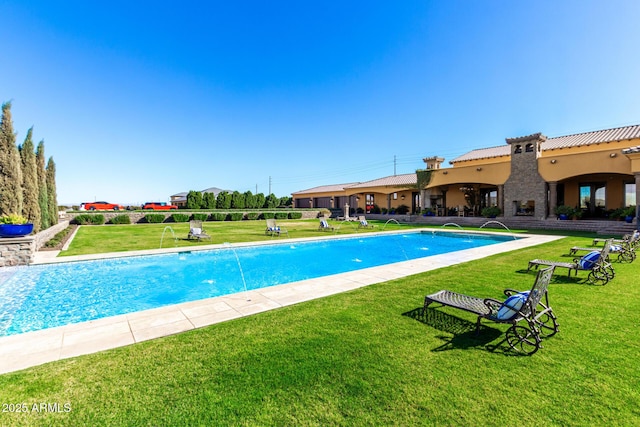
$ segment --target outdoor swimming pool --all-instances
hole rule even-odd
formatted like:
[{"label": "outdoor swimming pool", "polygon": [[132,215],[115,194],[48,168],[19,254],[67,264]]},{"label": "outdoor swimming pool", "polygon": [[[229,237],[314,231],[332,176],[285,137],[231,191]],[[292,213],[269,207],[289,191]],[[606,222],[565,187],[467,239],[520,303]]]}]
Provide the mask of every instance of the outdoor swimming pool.
[{"label": "outdoor swimming pool", "polygon": [[2,275],[0,286],[0,337],[191,301],[230,294],[318,277],[488,245],[514,239],[510,236],[469,234],[429,231],[295,242],[287,241],[275,244],[247,247],[229,247],[205,251],[179,252],[161,255],[137,256],[24,267],[7,270]]}]

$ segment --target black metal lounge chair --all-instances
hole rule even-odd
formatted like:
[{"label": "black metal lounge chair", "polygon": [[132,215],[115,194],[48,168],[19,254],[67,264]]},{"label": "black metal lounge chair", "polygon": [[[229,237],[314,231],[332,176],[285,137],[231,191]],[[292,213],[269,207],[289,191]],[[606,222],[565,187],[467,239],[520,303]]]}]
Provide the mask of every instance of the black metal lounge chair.
[{"label": "black metal lounge chair", "polygon": [[636,250],[640,244],[640,231],[636,230],[631,234],[624,235],[622,239],[595,238],[593,240],[593,244],[594,246],[600,243],[606,242],[607,240],[611,240],[613,245],[628,243],[630,247],[634,250]]},{"label": "black metal lounge chair", "polygon": [[266,219],[266,225],[265,234],[267,235],[276,236],[280,236],[284,233],[288,236],[288,231],[287,229],[276,224],[276,223],[275,219]]},{"label": "black metal lounge chair", "polygon": [[533,267],[537,268],[541,265],[559,267],[568,269],[569,277],[574,270],[577,277],[577,271],[589,271],[587,281],[592,284],[604,285],[616,275],[609,259],[609,255],[611,247],[611,239],[605,243],[604,248],[600,251],[595,250],[586,255],[571,262],[555,261],[551,260],[537,259],[529,261],[527,271]]},{"label": "black metal lounge chair", "polygon": [[[610,254],[617,254],[617,261],[621,263],[631,263],[636,259],[637,255],[634,248],[632,247],[631,242],[623,240],[616,244],[613,240],[610,250]],[[599,249],[596,247],[585,247],[573,246],[569,251],[569,255],[577,255],[578,252],[591,252]]]},{"label": "black metal lounge chair", "polygon": [[507,298],[504,302],[489,298],[479,298],[462,294],[447,290],[443,290],[426,296],[423,311],[431,304],[435,303],[468,311],[477,315],[476,334],[479,334],[482,318],[497,323],[506,323],[511,325],[506,332],[506,341],[510,348],[519,353],[530,355],[535,353],[541,346],[542,339],[556,334],[559,330],[557,320],[549,304],[547,290],[555,267],[551,266],[538,271],[534,284],[530,291],[520,292],[508,288],[504,292]]},{"label": "black metal lounge chair", "polygon": [[191,220],[190,223],[190,228],[187,238],[188,236],[188,240],[195,239],[199,241],[203,239],[211,240],[211,236],[206,233],[202,225],[202,221],[196,220]]}]

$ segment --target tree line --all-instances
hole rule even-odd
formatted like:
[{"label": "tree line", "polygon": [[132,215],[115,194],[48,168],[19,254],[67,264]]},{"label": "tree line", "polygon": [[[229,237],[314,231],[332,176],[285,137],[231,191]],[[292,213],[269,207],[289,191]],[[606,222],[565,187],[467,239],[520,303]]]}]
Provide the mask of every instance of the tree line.
[{"label": "tree line", "polygon": [[0,216],[7,215],[21,215],[34,224],[34,231],[43,230],[58,222],[58,216],[57,195],[55,177],[55,164],[51,156],[45,164],[44,140],[40,141],[35,149],[33,141],[33,126],[28,130],[24,142],[20,145],[16,146],[16,133],[14,132],[11,111],[11,101],[2,104],[2,113],[0,121]]},{"label": "tree line", "polygon": [[291,197],[283,197],[279,198],[272,194],[266,196],[262,193],[254,194],[250,191],[243,193],[236,191],[230,193],[227,191],[220,192],[217,196],[213,193],[203,193],[193,190],[188,192],[186,207],[189,209],[251,209],[274,208],[287,206],[292,203]]}]

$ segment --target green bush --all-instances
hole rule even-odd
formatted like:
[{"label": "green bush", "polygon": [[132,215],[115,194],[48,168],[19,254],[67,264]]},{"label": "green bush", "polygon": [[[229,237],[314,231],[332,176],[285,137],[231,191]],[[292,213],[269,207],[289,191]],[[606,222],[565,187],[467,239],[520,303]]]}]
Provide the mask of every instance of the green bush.
[{"label": "green bush", "polygon": [[164,218],[164,214],[159,214],[151,213],[145,215],[144,218],[148,223],[160,223],[164,222],[165,216]]},{"label": "green bush", "polygon": [[276,212],[275,215],[275,219],[287,219],[288,217],[288,212]]},{"label": "green bush", "polygon": [[274,219],[275,217],[275,213],[273,212],[263,212],[262,214],[262,218],[265,219]]},{"label": "green bush", "polygon": [[486,218],[488,218],[497,217],[501,212],[500,208],[496,206],[488,206],[484,208],[483,208],[481,212],[481,215]]},{"label": "green bush", "polygon": [[399,214],[404,215],[408,213],[410,209],[409,208],[407,205],[402,204],[396,208],[396,212]]},{"label": "green bush", "polygon": [[246,216],[247,220],[255,220],[259,219],[259,218],[261,214],[257,212],[248,212]]},{"label": "green bush", "polygon": [[216,213],[212,213],[211,218],[214,221],[225,221],[228,214],[224,213],[214,212]]},{"label": "green bush", "polygon": [[210,216],[206,213],[194,213],[193,215],[193,219],[197,221],[207,221],[207,220],[209,217]]},{"label": "green bush", "polygon": [[289,219],[301,219],[302,217],[302,212],[290,212],[288,216]]},{"label": "green bush", "polygon": [[189,214],[175,213],[171,215],[171,217],[174,222],[178,223],[183,222],[188,222],[189,220]]},{"label": "green bush", "polygon": [[241,221],[244,217],[244,213],[240,212],[231,212],[233,213],[229,213],[228,216],[227,220],[232,221]]},{"label": "green bush", "polygon": [[44,246],[48,248],[53,248],[57,246],[63,239],[73,231],[73,227],[67,227],[67,228],[63,230],[58,233],[52,238],[45,243]]},{"label": "green bush", "polygon": [[81,225],[101,225],[105,223],[105,219],[103,214],[82,214],[75,217],[75,222]]},{"label": "green bush", "polygon": [[111,224],[130,224],[131,222],[129,215],[123,214],[114,217],[108,222]]}]

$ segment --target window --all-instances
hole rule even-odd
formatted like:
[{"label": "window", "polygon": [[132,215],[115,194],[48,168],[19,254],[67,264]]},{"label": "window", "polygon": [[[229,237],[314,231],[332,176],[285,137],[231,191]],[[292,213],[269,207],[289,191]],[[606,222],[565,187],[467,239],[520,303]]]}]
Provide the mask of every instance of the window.
[{"label": "window", "polygon": [[515,148],[514,152],[515,154],[519,154],[522,153],[522,146],[520,145],[516,145]]},{"label": "window", "polygon": [[366,213],[371,213],[374,207],[374,194],[367,194],[365,195]]},{"label": "window", "polygon": [[632,206],[636,205],[636,187],[635,183],[625,183],[625,193],[624,198],[625,202],[625,206]]},{"label": "window", "polygon": [[604,208],[606,204],[606,188],[604,184],[598,183],[580,184],[580,208],[587,209],[592,212],[593,212],[596,207],[600,208]]},{"label": "window", "polygon": [[534,150],[533,144],[532,143],[528,143],[527,145],[526,143],[525,150],[527,152],[533,152]]}]

